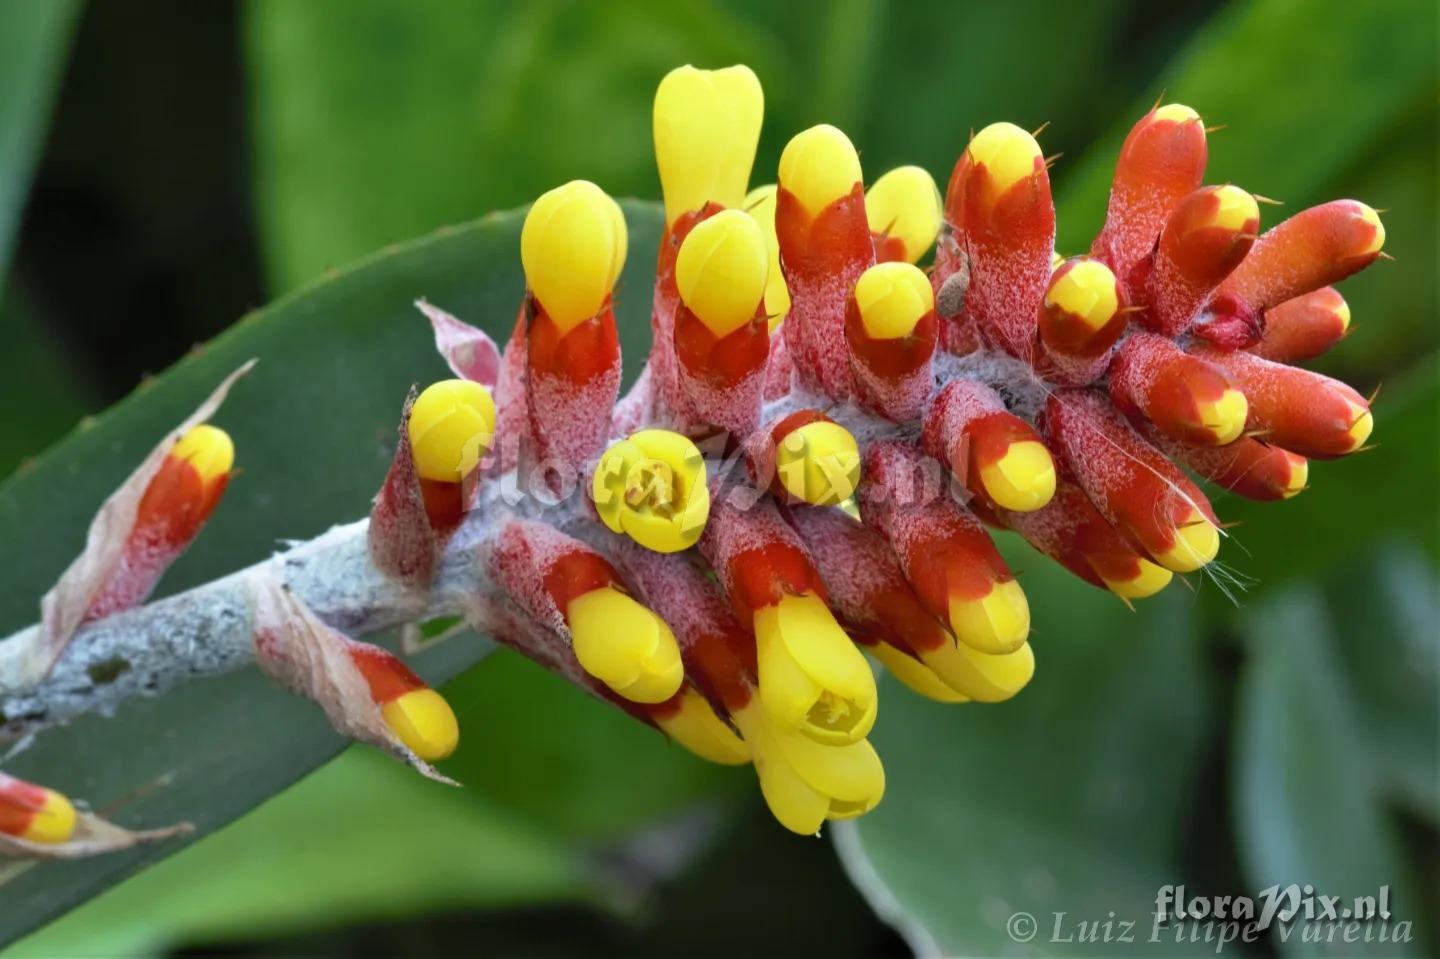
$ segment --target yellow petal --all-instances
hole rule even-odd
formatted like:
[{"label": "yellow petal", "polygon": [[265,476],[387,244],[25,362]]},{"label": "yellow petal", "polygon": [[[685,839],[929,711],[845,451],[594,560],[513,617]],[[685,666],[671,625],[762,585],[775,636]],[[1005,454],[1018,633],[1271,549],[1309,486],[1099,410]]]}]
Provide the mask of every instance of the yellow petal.
[{"label": "yellow petal", "polygon": [[776,450],[776,471],[782,485],[793,497],[814,505],[838,505],[850,497],[859,485],[861,463],[858,445],[853,436],[840,425],[827,421],[817,421],[793,430],[782,439]]},{"label": "yellow petal", "polygon": [[1056,476],[1053,460],[1045,446],[1038,441],[1026,440],[1011,444],[999,460],[980,469],[981,480],[988,495],[1001,507],[1018,512],[1034,511],[1044,506],[1052,499],[1056,486]]},{"label": "yellow petal", "polygon": [[590,181],[575,180],[539,196],[527,214],[522,230],[521,255],[529,289],[563,333],[597,314],[616,283],[625,260],[628,240],[623,215],[617,203]]},{"label": "yellow petal", "polygon": [[586,672],[598,679],[620,695],[637,702],[658,703],[670,698],[679,688],[683,679],[683,671],[677,643],[668,626],[652,611],[612,586],[605,586],[583,594],[570,602],[567,612],[575,655]]},{"label": "yellow petal", "polygon": [[817,595],[808,594],[801,596],[784,596],[778,603],[760,610],[755,615],[761,703],[781,731],[796,731],[822,742],[836,744],[853,742],[867,735],[875,720],[878,699],[872,671],[861,654]]},{"label": "yellow petal", "polygon": [[947,636],[946,641],[936,648],[922,653],[923,662],[949,687],[977,702],[992,703],[1009,699],[1021,690],[1033,676],[1035,665],[1033,652],[1028,642],[1011,652],[998,654],[984,653]]},{"label": "yellow petal", "polygon": [[942,703],[962,703],[967,701],[967,697],[945,683],[930,667],[892,646],[882,642],[865,648],[869,653],[882,663],[889,672],[910,689],[923,697]]},{"label": "yellow petal", "polygon": [[458,723],[452,709],[441,694],[429,688],[411,690],[382,706],[382,717],[395,736],[420,758],[430,762],[442,760],[452,755],[458,744],[459,734]]},{"label": "yellow petal", "polygon": [[987,126],[974,136],[967,149],[974,163],[986,167],[997,194],[1003,192],[1015,183],[1033,173],[1036,161],[1043,159],[1043,153],[1032,135],[1014,124],[1001,122]]},{"label": "yellow petal", "polygon": [[909,263],[899,262],[885,262],[871,267],[862,274],[856,283],[854,294],[862,323],[868,336],[878,340],[894,339],[909,336],[920,320],[934,308],[933,290],[929,280],[921,270]]},{"label": "yellow petal", "polygon": [[744,208],[760,225],[765,239],[768,256],[768,265],[765,304],[766,313],[770,320],[770,332],[774,332],[789,311],[791,301],[779,258],[779,245],[775,225],[777,186],[773,184],[755,188],[745,197]]},{"label": "yellow petal", "polygon": [[26,841],[39,844],[54,845],[65,843],[72,838],[78,818],[73,805],[67,797],[51,789],[44,789],[45,797],[41,808],[36,811],[20,837]]},{"label": "yellow petal", "polygon": [[717,716],[710,703],[692,687],[682,693],[679,712],[656,717],[656,721],[664,732],[694,754],[712,762],[728,765],[741,765],[751,761],[750,747]]},{"label": "yellow petal", "polygon": [[681,244],[675,267],[675,277],[681,301],[718,337],[723,337],[747,324],[755,315],[763,300],[768,272],[768,255],[761,227],[751,216],[740,210],[725,210],[696,225]]},{"label": "yellow petal", "polygon": [[758,79],[748,67],[739,65],[717,70],[701,70],[689,65],[670,71],[658,86],[653,109],[653,134],[668,226],[684,213],[701,208],[711,200],[727,207],[738,207],[746,191],[763,117],[763,92]]},{"label": "yellow petal", "polygon": [[934,242],[940,228],[942,200],[934,179],[926,170],[917,166],[904,166],[889,171],[873,183],[866,194],[867,219],[872,232],[898,238],[903,244],[908,262],[917,263]]},{"label": "yellow petal", "polygon": [[779,166],[779,185],[795,196],[802,206],[813,218],[834,201],[849,194],[862,179],[861,166],[857,152],[846,135],[834,126],[822,124],[807,129],[791,139],[782,153]]},{"label": "yellow petal", "polygon": [[1192,509],[1186,519],[1177,525],[1174,544],[1163,553],[1153,557],[1160,565],[1175,572],[1189,572],[1199,569],[1214,559],[1219,549],[1219,530],[1200,514]]},{"label": "yellow petal", "polygon": [[459,482],[476,468],[494,438],[495,408],[489,391],[479,383],[460,379],[435,382],[422,392],[411,408],[408,432],[417,471],[422,478],[445,482]]},{"label": "yellow petal", "polygon": [[1116,279],[1110,269],[1098,260],[1084,258],[1077,262],[1048,288],[1044,300],[1046,306],[1059,309],[1078,318],[1093,332],[1098,331],[1111,321],[1119,307]]},{"label": "yellow petal", "polygon": [[1125,599],[1142,599],[1156,594],[1166,587],[1172,580],[1173,574],[1170,570],[1140,558],[1139,562],[1140,568],[1138,573],[1134,578],[1127,580],[1116,580],[1097,573],[1110,591]]},{"label": "yellow petal", "polygon": [[994,654],[1010,653],[1023,645],[1029,632],[1030,617],[1026,595],[1015,580],[993,583],[991,590],[983,597],[976,599],[952,598],[949,604],[950,628],[961,642],[979,651]]}]

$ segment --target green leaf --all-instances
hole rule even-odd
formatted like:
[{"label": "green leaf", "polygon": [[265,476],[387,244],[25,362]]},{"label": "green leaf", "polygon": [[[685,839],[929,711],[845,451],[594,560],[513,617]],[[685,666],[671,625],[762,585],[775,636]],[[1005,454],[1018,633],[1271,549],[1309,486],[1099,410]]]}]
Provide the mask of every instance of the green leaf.
[{"label": "green leaf", "polygon": [[1285,200],[1284,213],[1330,199],[1323,190],[1368,153],[1368,148],[1422,100],[1431,117],[1437,53],[1431,31],[1420,26],[1434,23],[1433,10],[1426,0],[1385,0],[1369,4],[1330,4],[1321,9],[1298,0],[1274,0],[1264,3],[1233,4],[1206,25],[1164,71],[1154,86],[1066,176],[1058,208],[1060,250],[1084,250],[1102,223],[1114,161],[1126,133],[1163,90],[1166,100],[1189,103],[1211,123],[1230,126],[1212,136],[1207,182],[1235,182],[1255,192]]},{"label": "green leaf", "polygon": [[[1423,899],[1410,893],[1399,852],[1396,824],[1388,820],[1376,787],[1379,771],[1372,751],[1359,735],[1353,697],[1334,654],[1336,641],[1319,589],[1299,586],[1276,597],[1251,617],[1246,633],[1249,660],[1240,685],[1236,742],[1237,768],[1234,797],[1241,858],[1255,890],[1273,885],[1308,884],[1321,894],[1341,897],[1379,896],[1380,887],[1389,885],[1394,922],[1417,920]],[[1409,942],[1343,944],[1344,954],[1412,955],[1424,952],[1412,938]],[[1288,939],[1273,933],[1272,940],[1287,955],[1334,954],[1336,947],[1304,942],[1299,922]]]},{"label": "green leaf", "polygon": [[511,906],[539,901],[600,899],[598,879],[575,851],[484,801],[411,776],[398,775],[394,765],[375,751],[354,747],[317,773],[211,837],[179,853],[163,865],[132,878],[6,951],[7,957],[157,953],[188,943],[253,938],[259,930],[278,935],[349,922],[399,920],[438,911]]},{"label": "green leaf", "polygon": [[[234,436],[240,474],[194,548],[176,564],[161,589],[169,594],[270,556],[283,538],[309,538],[333,524],[363,516],[387,469],[401,403],[409,385],[449,375],[432,346],[430,328],[410,303],[421,295],[502,337],[513,323],[524,284],[517,255],[521,213],[494,215],[379,254],[252,315],[131,395],[0,486],[0,561],[8,587],[0,595],[0,629],[7,631],[36,620],[39,597],[80,548],[92,512],[165,430],[172,428],[221,377],[252,356],[261,362],[234,392],[216,421]],[[6,770],[90,801],[127,827],[194,821],[201,836],[230,821],[337,753],[343,744],[312,705],[277,690],[252,669],[126,705],[113,720],[91,717],[42,735],[36,744],[7,763]],[[101,858],[34,869],[4,887],[0,942],[7,941],[183,845],[177,841]],[[632,377],[648,346],[648,311],[660,216],[654,204],[626,203],[632,251],[618,292],[620,334]],[[545,724],[557,700],[581,694],[552,686],[553,693],[514,703],[514,712],[490,712],[483,729],[461,720],[478,766],[493,739]],[[489,645],[461,636],[416,657],[417,671],[433,682],[448,679],[484,655]],[[694,761],[679,750],[666,750],[646,768],[657,783],[674,783],[681,799],[699,791],[695,776],[660,767]],[[583,748],[622,757],[628,741],[618,734],[616,742],[584,741]],[[546,783],[545,765],[517,766],[509,774]],[[596,817],[613,829],[625,816],[612,810]],[[598,715],[607,707],[587,701],[584,708]]]},{"label": "green leaf", "polygon": [[35,161],[42,143],[50,109],[80,7],[79,0],[48,0],[38,3],[0,3],[0,285],[8,269],[13,240],[24,205]]},{"label": "green leaf", "polygon": [[[1029,687],[1013,701],[996,706],[944,706],[921,700],[886,680],[881,717],[872,738],[888,770],[886,798],[875,812],[834,832],[851,875],[883,918],[893,923],[918,951],[954,955],[1002,955],[1021,949],[1005,926],[1013,913],[1029,913],[1039,926],[1025,951],[1043,955],[1085,952],[1084,945],[1065,941],[1079,920],[1135,920],[1137,936],[1147,935],[1158,887],[1178,881],[1185,811],[1200,770],[1201,746],[1207,724],[1207,678],[1180,597],[1157,598],[1142,604],[1138,614],[1039,559],[1023,576],[1034,614],[1037,673]],[[1129,946],[1089,947],[1090,954],[1107,954]],[[1145,954],[1176,945],[1145,942]]]}]

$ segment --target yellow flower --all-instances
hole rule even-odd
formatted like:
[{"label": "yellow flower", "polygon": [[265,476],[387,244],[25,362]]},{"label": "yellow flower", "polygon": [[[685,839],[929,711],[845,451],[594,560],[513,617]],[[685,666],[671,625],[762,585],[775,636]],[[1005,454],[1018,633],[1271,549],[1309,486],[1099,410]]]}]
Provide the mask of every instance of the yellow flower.
[{"label": "yellow flower", "polygon": [[701,70],[687,65],[669,72],[657,88],[653,112],[653,135],[668,226],[684,213],[699,209],[710,200],[731,208],[739,206],[749,180],[763,116],[763,93],[758,79],[748,67],[739,65],[717,70]]},{"label": "yellow flower", "polygon": [[669,553],[687,549],[698,541],[708,519],[710,500],[704,459],[697,447],[688,438],[665,429],[646,429],[612,445],[601,458],[593,474],[592,491],[597,512],[607,527],[656,552]]},{"label": "yellow flower", "polygon": [[767,716],[779,731],[800,734],[821,743],[836,745],[855,742],[867,735],[875,720],[879,699],[870,665],[834,619],[824,602],[814,594],[783,596],[778,603],[758,609],[754,616],[761,703]]},{"label": "yellow flower", "polygon": [[563,333],[597,314],[613,289],[623,267],[627,253],[628,235],[620,207],[594,183],[577,179],[540,195],[527,214],[521,234],[521,257],[529,289]]}]

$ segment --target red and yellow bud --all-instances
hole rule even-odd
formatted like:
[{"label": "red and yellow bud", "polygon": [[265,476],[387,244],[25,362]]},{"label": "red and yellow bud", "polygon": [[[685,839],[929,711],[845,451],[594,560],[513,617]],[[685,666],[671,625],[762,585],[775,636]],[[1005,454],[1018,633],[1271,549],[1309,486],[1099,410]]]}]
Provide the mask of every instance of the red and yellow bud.
[{"label": "red and yellow bud", "polygon": [[1211,562],[1219,548],[1219,526],[1208,501],[1174,464],[1138,435],[1105,398],[1092,392],[1074,390],[1053,393],[1045,406],[1044,429],[1051,448],[1057,452],[1099,513],[1143,554],[1157,564],[1175,572],[1191,572]]},{"label": "red and yellow bud", "polygon": [[825,745],[774,727],[763,712],[751,707],[737,713],[735,719],[750,746],[763,795],[773,815],[787,829],[801,835],[815,835],[825,822],[854,818],[872,810],[883,797],[885,782],[883,767],[868,739],[841,745]]},{"label": "red and yellow bud", "polygon": [[1247,396],[1223,368],[1179,349],[1171,339],[1150,333],[1137,333],[1128,338],[1117,353],[1110,375],[1110,392],[1116,406],[1133,417],[1144,417],[1166,434],[1180,440],[1204,446],[1223,446],[1236,440],[1245,429],[1248,412]]},{"label": "red and yellow bud", "polygon": [[1276,305],[1265,312],[1263,337],[1250,350],[1258,356],[1281,363],[1299,363],[1321,356],[1347,335],[1351,318],[1349,306],[1335,288],[1327,286]]},{"label": "red and yellow bud", "polygon": [[771,430],[774,460],[774,486],[793,500],[819,506],[833,506],[845,501],[855,492],[860,480],[861,460],[858,443],[846,429],[815,411],[802,411],[784,418]]},{"label": "red and yellow bud", "polygon": [[708,519],[710,500],[704,458],[693,442],[678,433],[657,429],[641,430],[609,447],[595,468],[591,489],[597,514],[608,528],[655,552],[670,553],[687,549],[697,543]]},{"label": "red and yellow bud", "polygon": [[1028,512],[1043,507],[1054,493],[1057,479],[1053,461],[1038,434],[1029,424],[1007,411],[999,395],[985,385],[969,380],[954,380],[941,389],[932,403],[922,427],[922,443],[927,453],[948,466],[952,474],[988,507]]},{"label": "red and yellow bud", "polygon": [[624,218],[619,206],[592,182],[573,181],[540,196],[527,214],[521,237],[521,254],[530,294],[525,352],[526,367],[525,392],[532,435],[541,459],[552,457],[576,466],[598,453],[604,442],[620,382],[620,351],[610,298],[625,260],[628,240]]},{"label": "red and yellow bud", "polygon": [[1022,513],[1000,510],[995,516],[1000,522],[1019,533],[1026,541],[1085,581],[1127,600],[1146,598],[1160,591],[1172,580],[1171,571],[1146,560],[1101,516],[1081,489],[1071,483],[1061,481],[1050,503],[1037,511]]},{"label": "red and yellow bud", "polygon": [[26,842],[44,845],[58,845],[69,841],[75,833],[78,814],[70,800],[55,790],[35,785],[0,773],[0,833]]},{"label": "red and yellow bud", "polygon": [[1355,200],[1338,200],[1304,210],[1263,234],[1243,261],[1220,287],[1221,297],[1229,297],[1255,315],[1294,298],[1339,281],[1366,267],[1379,257],[1385,240],[1385,230],[1375,209]]},{"label": "red and yellow bud", "polygon": [[458,723],[452,709],[441,694],[432,689],[395,656],[382,648],[352,641],[348,647],[352,661],[368,684],[371,696],[380,710],[386,726],[410,750],[427,762],[442,760],[452,755],[459,742]]},{"label": "red and yellow bud", "polygon": [[779,244],[776,228],[777,185],[771,184],[758,187],[747,194],[743,202],[745,211],[751,215],[762,229],[768,254],[768,266],[764,301],[769,328],[772,333],[783,321],[790,308],[791,300],[780,261]]},{"label": "red and yellow bud", "polygon": [[1207,347],[1197,354],[1229,372],[1249,399],[1248,430],[1270,444],[1310,458],[1326,459],[1346,455],[1364,446],[1373,428],[1373,420],[1367,400],[1346,384],[1320,374],[1264,359],[1243,351],[1231,352]]},{"label": "red and yellow bud", "polygon": [[1259,208],[1253,196],[1236,186],[1205,187],[1185,197],[1168,220],[1159,242],[1147,285],[1150,308],[1144,315],[1149,327],[1172,338],[1186,331],[1214,292],[1250,252],[1259,229]]},{"label": "red and yellow bud", "polygon": [[1125,300],[1122,288],[1109,268],[1097,258],[1077,257],[1059,263],[1050,278],[1038,316],[1038,334],[1050,361],[1068,381],[1081,385],[1091,382],[1104,371],[1111,349],[1126,328],[1127,320],[1122,310]]},{"label": "red and yellow bud", "polygon": [[868,408],[897,422],[917,418],[934,385],[931,361],[937,342],[937,326],[932,285],[923,272],[908,262],[883,262],[866,270],[858,279],[846,316],[846,334],[860,398]]},{"label": "red and yellow bud", "polygon": [[121,558],[109,582],[99,591],[86,614],[86,620],[93,620],[140,605],[150,594],[166,570],[191,544],[219,503],[227,487],[234,462],[234,446],[227,432],[206,423],[192,428],[179,439],[151,479],[139,503]]},{"label": "red and yellow bud", "polygon": [[942,221],[942,199],[933,177],[923,168],[916,166],[903,166],[888,171],[871,185],[865,196],[867,218],[874,241],[877,260],[917,263],[933,245]]},{"label": "red and yellow bud", "polygon": [[822,124],[797,134],[787,145],[780,160],[775,224],[791,306],[784,331],[788,354],[804,384],[837,399],[850,395],[851,374],[843,331],[849,294],[861,273],[874,263],[874,250],[866,214],[859,156],[841,130]]},{"label": "red and yellow bud", "polygon": [[1166,104],[1153,110],[1135,124],[1123,144],[1116,165],[1104,227],[1092,246],[1091,254],[1104,260],[1121,280],[1129,281],[1133,269],[1148,257],[1172,212],[1184,197],[1200,187],[1208,157],[1204,123],[1194,110],[1181,104]]},{"label": "red and yellow bud", "polygon": [[1055,226],[1048,173],[1042,152],[1033,136],[1012,123],[994,123],[977,133],[957,163],[947,189],[945,213],[969,259],[970,274],[964,309],[985,336],[1014,355],[1025,359],[1031,356],[1036,314],[1050,278]]},{"label": "red and yellow bud", "polygon": [[940,467],[908,444],[887,440],[870,446],[865,459],[866,484],[874,488],[860,498],[863,519],[889,542],[911,587],[931,614],[946,624],[961,642],[983,653],[1000,654],[1013,652],[1027,640],[1030,618],[1026,597],[980,523],[942,489],[928,481],[929,465],[937,475]]},{"label": "red and yellow bud", "polygon": [[1156,436],[1151,439],[1169,456],[1203,478],[1223,488],[1252,500],[1269,501],[1289,499],[1303,491],[1308,481],[1308,462],[1305,457],[1250,437],[1243,437],[1224,447],[1201,447],[1172,441]]},{"label": "red and yellow bud", "polygon": [[739,207],[745,194],[755,156],[764,109],[763,92],[757,76],[746,66],[738,65],[716,70],[703,70],[687,65],[671,71],[663,78],[657,90],[653,110],[653,135],[668,228],[682,215],[713,202],[729,208]]}]

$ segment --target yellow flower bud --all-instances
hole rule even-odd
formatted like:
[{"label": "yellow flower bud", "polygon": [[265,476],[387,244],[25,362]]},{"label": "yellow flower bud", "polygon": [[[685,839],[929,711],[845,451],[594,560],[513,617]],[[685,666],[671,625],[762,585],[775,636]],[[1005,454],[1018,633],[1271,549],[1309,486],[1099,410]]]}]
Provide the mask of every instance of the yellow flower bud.
[{"label": "yellow flower bud", "polygon": [[202,481],[209,482],[228,474],[233,467],[234,457],[233,441],[225,431],[209,424],[201,424],[192,428],[177,442],[170,455],[176,459],[188,461],[196,470]]},{"label": "yellow flower bud", "polygon": [[628,239],[624,217],[617,203],[591,182],[577,179],[541,195],[529,210],[522,229],[521,257],[529,289],[563,333],[597,314],[615,286],[625,261]]},{"label": "yellow flower bud", "polygon": [[1034,440],[1024,440],[1011,443],[999,459],[980,467],[980,477],[986,493],[1002,508],[1019,512],[1035,511],[1048,504],[1054,495],[1057,481],[1053,458],[1043,444]]},{"label": "yellow flower bud", "polygon": [[777,186],[773,184],[755,188],[745,197],[744,208],[760,225],[765,239],[768,255],[768,266],[765,296],[765,307],[769,322],[770,332],[774,332],[789,311],[791,300],[780,263],[778,238],[775,225]]},{"label": "yellow flower bud", "polygon": [[820,743],[836,744],[851,743],[863,738],[873,725],[878,705],[873,673],[863,656],[836,622],[818,595],[784,595],[778,603],[761,608],[754,614],[761,702],[766,714],[779,730],[800,733]]},{"label": "yellow flower bud", "polygon": [[952,631],[961,642],[975,650],[992,654],[1010,653],[1024,644],[1030,629],[1030,615],[1026,595],[1014,579],[994,583],[985,595],[976,599],[952,597],[949,604],[949,618]]},{"label": "yellow flower bud", "polygon": [[1231,185],[1223,185],[1213,192],[1219,203],[1213,215],[1212,226],[1234,231],[1242,230],[1251,221],[1258,223],[1260,216],[1257,202],[1251,194],[1241,188]]},{"label": "yellow flower bud", "polygon": [[934,308],[933,290],[929,280],[922,271],[908,262],[886,262],[870,267],[858,278],[854,293],[861,320],[867,335],[876,340],[897,339],[909,335],[922,317]]},{"label": "yellow flower bud", "polygon": [[854,437],[842,427],[830,421],[819,421],[808,424],[790,432],[779,443],[776,450],[776,470],[782,486],[795,498],[813,505],[838,505],[850,497],[859,485],[861,464],[859,449]]},{"label": "yellow flower bud", "polygon": [[1174,544],[1162,554],[1153,557],[1160,565],[1175,572],[1191,572],[1205,566],[1217,555],[1220,543],[1219,530],[1197,510],[1192,508],[1185,520],[1177,524]]},{"label": "yellow flower bud", "polygon": [[458,723],[451,707],[441,694],[431,688],[419,688],[402,694],[381,707],[382,717],[395,736],[420,758],[429,762],[442,760],[452,755],[458,745],[459,735]]},{"label": "yellow flower bud", "polygon": [[613,586],[604,586],[581,595],[570,602],[566,615],[571,630],[573,650],[583,669],[621,696],[634,702],[650,704],[664,702],[678,691],[683,680],[683,667],[677,642],[666,623],[653,612]]},{"label": "yellow flower bud", "polygon": [[751,748],[763,795],[773,815],[787,829],[801,835],[815,835],[824,822],[854,818],[871,810],[882,800],[886,782],[882,763],[868,739],[841,745],[823,745],[775,728],[752,704],[735,717]]},{"label": "yellow flower bud", "polygon": [[[1112,592],[1123,599],[1142,599],[1154,595],[1162,590],[1172,581],[1173,573],[1169,570],[1143,559],[1139,559],[1139,574],[1128,580],[1120,580],[1107,577],[1092,563],[1092,567]],[[1302,459],[1301,464],[1307,463]]]},{"label": "yellow flower bud", "polygon": [[867,651],[884,665],[887,670],[912,691],[931,700],[944,703],[962,703],[968,701],[966,697],[947,684],[927,665],[893,646],[881,642],[867,647]]},{"label": "yellow flower bud", "polygon": [[675,269],[676,283],[681,300],[716,337],[723,337],[748,324],[760,306],[765,292],[768,269],[768,256],[761,228],[753,218],[740,210],[725,210],[696,225],[685,238],[678,253]]},{"label": "yellow flower bud", "polygon": [[1099,260],[1085,258],[1078,261],[1047,289],[1044,299],[1045,306],[1059,309],[1078,318],[1092,331],[1098,331],[1108,324],[1119,307],[1116,279],[1111,270]]},{"label": "yellow flower bud", "polygon": [[984,166],[988,172],[996,194],[1002,193],[1015,183],[1035,172],[1035,162],[1043,159],[1043,153],[1032,135],[1014,124],[1001,122],[986,127],[976,134],[966,150],[975,164]]},{"label": "yellow flower bud", "polygon": [[72,838],[77,824],[77,813],[72,803],[66,796],[52,789],[43,788],[44,799],[39,809],[35,810],[28,824],[18,837],[22,840],[38,844],[53,845],[63,844]]},{"label": "yellow flower bud", "polygon": [[872,184],[865,197],[868,224],[871,232],[898,238],[904,246],[906,259],[911,263],[918,262],[934,242],[940,228],[942,213],[942,198],[933,178],[923,167],[904,166],[889,171]]},{"label": "yellow flower bud", "polygon": [[710,502],[704,458],[693,442],[678,433],[648,428],[612,445],[601,458],[592,477],[592,491],[597,513],[608,529],[626,535],[646,548],[663,553],[679,552],[692,546],[699,540],[708,519]]},{"label": "yellow flower bud", "polygon": [[703,70],[687,65],[671,71],[661,82],[656,93],[653,114],[653,136],[668,226],[684,213],[701,208],[710,200],[727,207],[738,207],[745,192],[753,164],[763,115],[763,93],[757,76],[743,64],[717,70]]},{"label": "yellow flower bud", "polygon": [[995,654],[982,652],[956,640],[946,633],[945,641],[935,648],[921,653],[921,660],[945,685],[973,701],[988,703],[1000,702],[1011,698],[1023,688],[1033,676],[1035,665],[1034,653],[1027,641],[1011,652]]},{"label": "yellow flower bud", "polygon": [[411,408],[408,431],[417,472],[424,479],[454,483],[459,482],[476,468],[493,440],[496,412],[490,392],[480,383],[459,379],[435,382],[421,393]]},{"label": "yellow flower bud", "polygon": [[704,759],[724,765],[742,765],[751,761],[751,753],[748,745],[726,724],[716,714],[710,703],[693,688],[688,688],[682,693],[679,712],[656,716],[656,722],[664,732],[691,752]]},{"label": "yellow flower bud", "polygon": [[805,210],[813,217],[839,198],[848,195],[862,178],[861,164],[856,150],[843,132],[833,126],[822,124],[807,129],[791,139],[782,153],[779,165],[779,185],[795,196]]}]

